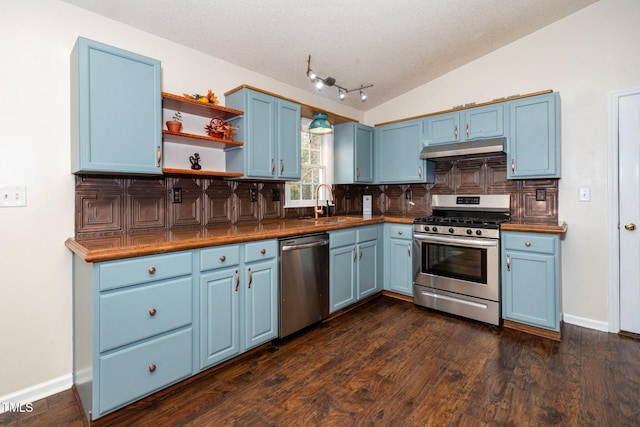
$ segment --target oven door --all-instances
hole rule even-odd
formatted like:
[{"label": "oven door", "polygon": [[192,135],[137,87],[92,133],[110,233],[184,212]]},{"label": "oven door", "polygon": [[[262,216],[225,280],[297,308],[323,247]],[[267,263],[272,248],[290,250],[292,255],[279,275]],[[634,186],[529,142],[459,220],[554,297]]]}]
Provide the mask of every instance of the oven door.
[{"label": "oven door", "polygon": [[499,298],[499,239],[470,238],[455,236],[445,236],[414,233],[413,265],[414,283],[419,285],[498,302]]}]

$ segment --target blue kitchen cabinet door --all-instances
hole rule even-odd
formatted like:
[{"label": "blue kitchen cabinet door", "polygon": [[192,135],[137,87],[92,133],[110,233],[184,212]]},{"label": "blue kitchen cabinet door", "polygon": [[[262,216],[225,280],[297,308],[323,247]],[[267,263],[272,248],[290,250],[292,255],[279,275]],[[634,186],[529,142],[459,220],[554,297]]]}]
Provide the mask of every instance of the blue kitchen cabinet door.
[{"label": "blue kitchen cabinet door", "polygon": [[395,292],[407,295],[413,295],[412,290],[412,244],[411,240],[394,238],[389,239],[389,261],[388,265],[389,273],[389,280],[388,289]]},{"label": "blue kitchen cabinet door", "polygon": [[356,271],[357,254],[356,247],[352,245],[330,249],[330,289],[329,293],[330,297],[330,313],[337,311],[350,305],[357,301],[356,279],[357,269]]},{"label": "blue kitchen cabinet door", "polygon": [[373,294],[378,291],[378,240],[372,240],[370,241],[362,242],[358,244],[357,280],[357,290],[358,300]]},{"label": "blue kitchen cabinet door", "polygon": [[245,275],[244,284],[245,305],[244,310],[244,351],[269,341],[277,337],[278,329],[278,302],[277,293],[278,289],[277,270],[277,258],[269,261],[249,263],[245,265],[244,271]]},{"label": "blue kitchen cabinet door", "polygon": [[299,180],[301,176],[301,108],[299,104],[280,99],[277,99],[277,115],[278,119],[277,134],[277,142],[278,166],[277,177],[281,179],[292,180]]},{"label": "blue kitchen cabinet door", "polygon": [[241,352],[240,331],[240,315],[239,311],[240,303],[240,272],[238,268],[231,268],[202,273],[200,279],[200,329],[201,333],[200,346],[200,368],[203,369],[235,356]]},{"label": "blue kitchen cabinet door", "polygon": [[378,156],[376,168],[377,172],[377,181],[382,183],[435,182],[435,163],[421,160],[419,156],[422,146],[422,120],[416,119],[378,126],[375,129],[375,138]]},{"label": "blue kitchen cabinet door", "polygon": [[162,174],[161,162],[162,146],[162,129],[161,65],[160,61],[91,40],[79,36],[71,55],[71,173],[109,173]]},{"label": "blue kitchen cabinet door", "polygon": [[552,93],[511,101],[508,105],[510,117],[510,129],[507,147],[508,173],[507,177],[511,179],[542,178],[560,178],[560,109],[558,93]]},{"label": "blue kitchen cabinet door", "polygon": [[300,144],[301,122],[301,105],[251,89],[243,88],[226,95],[225,100],[227,106],[245,111],[243,115],[231,121],[238,129],[237,137],[244,141],[244,147],[227,149],[225,159],[227,171],[243,172],[245,178],[288,180],[299,180],[301,176],[301,151]]},{"label": "blue kitchen cabinet door", "polygon": [[493,104],[485,106],[467,109],[463,111],[464,117],[463,139],[469,140],[498,137],[504,136],[505,132],[504,125],[504,104]]},{"label": "blue kitchen cabinet door", "polygon": [[431,116],[423,119],[423,133],[425,136],[426,145],[431,145],[445,143],[460,142],[463,134],[460,131],[461,112],[452,112]]},{"label": "blue kitchen cabinet door", "polygon": [[359,123],[351,122],[339,124],[334,126],[334,183],[339,184],[349,184],[361,182],[373,182],[374,178],[373,157],[374,157],[373,132],[373,128]]},{"label": "blue kitchen cabinet door", "polygon": [[502,287],[502,300],[503,318],[528,325],[559,331],[560,327],[559,289],[560,285],[559,264],[559,235],[544,235],[529,233],[503,232],[502,263],[503,280]]}]

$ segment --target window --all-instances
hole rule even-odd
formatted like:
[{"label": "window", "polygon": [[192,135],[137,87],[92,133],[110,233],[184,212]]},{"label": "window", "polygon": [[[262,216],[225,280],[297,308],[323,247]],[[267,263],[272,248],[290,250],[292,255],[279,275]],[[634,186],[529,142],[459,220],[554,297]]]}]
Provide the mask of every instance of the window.
[{"label": "window", "polygon": [[[333,174],[332,171],[332,156],[333,134],[319,135],[313,135],[309,134],[308,129],[311,120],[306,118],[302,118],[301,123],[301,180],[296,182],[287,182],[285,185],[285,207],[307,207],[314,206],[314,193],[318,184],[323,183],[331,184]],[[321,192],[319,196],[320,201],[329,198],[325,188],[321,188]]]}]

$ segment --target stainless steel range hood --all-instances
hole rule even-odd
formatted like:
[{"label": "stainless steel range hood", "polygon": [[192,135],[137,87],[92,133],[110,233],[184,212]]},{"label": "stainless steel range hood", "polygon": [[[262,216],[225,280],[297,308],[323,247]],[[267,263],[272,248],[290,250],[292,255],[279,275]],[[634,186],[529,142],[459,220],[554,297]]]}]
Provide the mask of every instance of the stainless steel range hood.
[{"label": "stainless steel range hood", "polygon": [[420,154],[420,159],[428,159],[432,160],[479,156],[485,156],[503,154],[505,153],[506,138],[502,137],[498,138],[467,141],[456,143],[452,143],[438,144],[424,147]]}]

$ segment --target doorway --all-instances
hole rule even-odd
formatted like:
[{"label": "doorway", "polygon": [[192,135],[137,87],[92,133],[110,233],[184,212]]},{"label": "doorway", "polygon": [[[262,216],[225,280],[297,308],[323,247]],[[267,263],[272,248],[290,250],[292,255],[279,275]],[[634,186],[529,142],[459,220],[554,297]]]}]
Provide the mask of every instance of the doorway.
[{"label": "doorway", "polygon": [[609,218],[609,328],[611,332],[623,331],[640,335],[640,174],[638,169],[640,162],[640,88],[611,92],[608,97],[609,157],[609,197],[610,201]]}]

